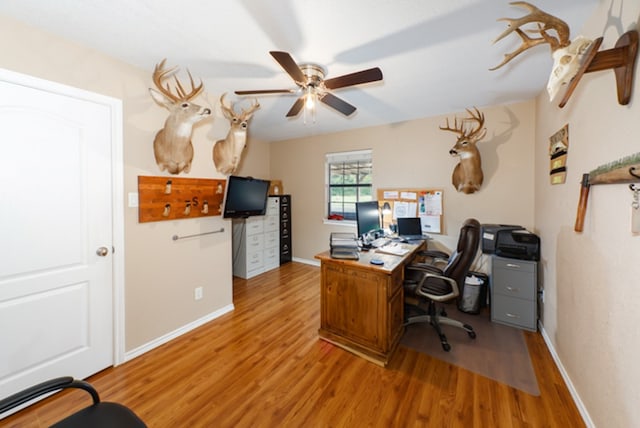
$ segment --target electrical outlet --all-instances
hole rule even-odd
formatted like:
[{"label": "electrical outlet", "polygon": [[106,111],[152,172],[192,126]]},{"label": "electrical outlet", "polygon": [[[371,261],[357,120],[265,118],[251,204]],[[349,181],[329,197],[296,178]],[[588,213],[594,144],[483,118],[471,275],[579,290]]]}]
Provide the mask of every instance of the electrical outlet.
[{"label": "electrical outlet", "polygon": [[203,297],[203,288],[201,287],[196,287],[194,291],[194,296],[195,300],[201,300]]},{"label": "electrical outlet", "polygon": [[542,303],[544,303],[544,289],[543,289],[539,291],[540,297],[541,304]]}]

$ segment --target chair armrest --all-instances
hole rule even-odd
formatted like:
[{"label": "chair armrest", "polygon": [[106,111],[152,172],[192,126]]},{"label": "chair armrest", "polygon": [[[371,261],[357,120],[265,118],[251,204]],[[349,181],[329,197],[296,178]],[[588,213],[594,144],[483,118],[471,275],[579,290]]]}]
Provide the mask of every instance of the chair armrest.
[{"label": "chair armrest", "polygon": [[92,385],[85,381],[77,380],[69,376],[51,379],[25,389],[1,400],[0,401],[0,414],[45,394],[67,388],[75,388],[82,389],[88,392],[92,397],[94,404],[99,403],[100,399],[99,395]]},{"label": "chair armrest", "polygon": [[[438,302],[442,302],[450,300],[460,295],[460,293],[457,282],[453,278],[447,277],[443,275],[431,273],[425,273],[425,278],[415,290],[415,293],[427,298]],[[442,295],[430,293],[428,289],[429,282],[433,282],[434,279],[439,281],[443,281],[449,284],[451,288],[450,292]]]}]

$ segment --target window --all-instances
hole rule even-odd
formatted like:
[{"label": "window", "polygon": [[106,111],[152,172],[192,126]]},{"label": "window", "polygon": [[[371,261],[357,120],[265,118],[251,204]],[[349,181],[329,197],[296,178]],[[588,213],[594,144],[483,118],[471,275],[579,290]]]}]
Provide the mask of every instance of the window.
[{"label": "window", "polygon": [[363,150],[353,152],[331,153],[326,155],[326,174],[328,210],[326,216],[341,216],[346,220],[355,220],[355,202],[372,201],[372,150]]}]

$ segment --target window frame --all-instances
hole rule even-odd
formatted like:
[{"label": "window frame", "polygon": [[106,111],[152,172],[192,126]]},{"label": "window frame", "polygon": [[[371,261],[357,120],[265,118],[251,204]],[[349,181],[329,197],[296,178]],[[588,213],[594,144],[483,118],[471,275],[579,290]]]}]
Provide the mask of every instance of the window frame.
[{"label": "window frame", "polygon": [[[337,220],[329,218],[332,213],[332,190],[338,188],[346,189],[349,188],[355,188],[355,201],[351,202],[346,202],[347,204],[354,203],[353,212],[345,210],[345,206],[344,193],[341,202],[336,202],[342,204],[342,210],[338,211],[334,210],[333,213],[343,216],[341,222],[347,222],[351,224],[355,224],[355,202],[375,200],[373,193],[373,156],[372,149],[354,151],[327,153],[325,156],[325,205],[324,220],[329,221]],[[355,176],[356,180],[356,184],[331,184],[331,175],[332,165],[341,164],[353,163],[357,163]],[[362,166],[363,169],[368,168],[369,170],[366,175],[370,177],[370,182],[364,183],[360,181],[360,162],[367,164]],[[362,190],[368,191],[370,196],[362,195]]]}]

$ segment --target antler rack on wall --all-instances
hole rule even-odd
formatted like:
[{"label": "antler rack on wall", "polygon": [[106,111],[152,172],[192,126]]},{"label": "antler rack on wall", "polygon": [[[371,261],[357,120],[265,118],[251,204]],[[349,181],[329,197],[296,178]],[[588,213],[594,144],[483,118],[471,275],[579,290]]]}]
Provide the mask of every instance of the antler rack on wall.
[{"label": "antler rack on wall", "polygon": [[592,72],[613,69],[615,74],[618,99],[620,105],[627,105],[630,101],[636,60],[638,48],[638,33],[635,29],[625,33],[619,38],[614,48],[601,51],[598,50],[603,40],[602,36],[593,41],[577,73],[571,81],[559,106],[561,108],[565,106],[578,84],[584,74]]}]

